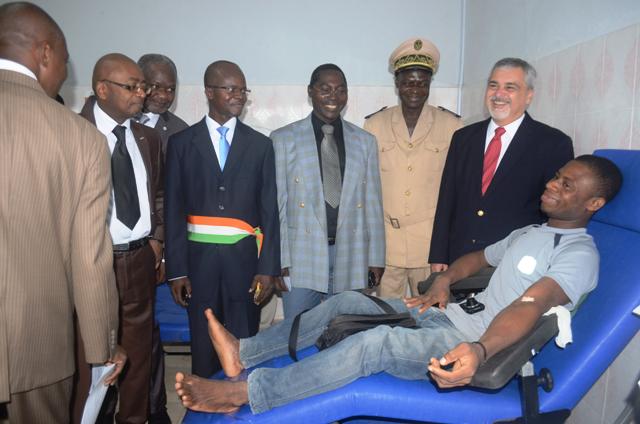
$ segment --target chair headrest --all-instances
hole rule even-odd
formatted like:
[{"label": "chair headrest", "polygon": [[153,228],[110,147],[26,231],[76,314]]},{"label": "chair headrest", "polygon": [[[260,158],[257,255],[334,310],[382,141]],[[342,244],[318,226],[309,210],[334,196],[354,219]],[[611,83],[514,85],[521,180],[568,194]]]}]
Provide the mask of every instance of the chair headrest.
[{"label": "chair headrest", "polygon": [[594,151],[594,155],[604,157],[610,159],[618,166],[622,173],[623,179],[621,190],[616,197],[593,216],[592,220],[632,230],[636,232],[640,232],[640,191],[640,150],[623,150],[603,149]]}]

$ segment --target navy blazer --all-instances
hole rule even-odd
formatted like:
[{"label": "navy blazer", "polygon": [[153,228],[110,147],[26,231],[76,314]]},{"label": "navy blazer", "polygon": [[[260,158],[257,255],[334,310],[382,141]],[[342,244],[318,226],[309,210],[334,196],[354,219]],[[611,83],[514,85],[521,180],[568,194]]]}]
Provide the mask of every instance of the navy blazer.
[{"label": "navy blazer", "polygon": [[497,170],[484,196],[481,192],[481,185],[486,134],[490,119],[463,127],[454,133],[443,172],[435,218],[428,263],[440,263],[449,264],[464,254],[481,249],[505,237],[513,230],[531,224],[544,222],[546,216],[539,210],[541,196],[547,183],[564,164],[573,158],[574,153],[571,139],[559,130],[532,119],[527,112],[499,165]]},{"label": "navy blazer", "polygon": [[240,219],[255,227],[260,227],[264,235],[262,250],[258,261],[257,274],[280,275],[280,255],[279,220],[275,175],[274,153],[271,140],[238,120],[224,171],[220,167],[204,118],[194,125],[172,136],[167,145],[165,193],[165,251],[167,279],[190,275],[188,256],[187,215],[226,217]]}]

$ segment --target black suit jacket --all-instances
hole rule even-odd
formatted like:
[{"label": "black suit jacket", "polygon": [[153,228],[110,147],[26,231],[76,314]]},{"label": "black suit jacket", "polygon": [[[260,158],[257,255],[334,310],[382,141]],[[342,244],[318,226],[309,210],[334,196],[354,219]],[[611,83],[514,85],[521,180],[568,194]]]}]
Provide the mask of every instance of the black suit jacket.
[{"label": "black suit jacket", "polygon": [[[164,195],[163,184],[164,180],[163,171],[163,160],[161,148],[161,140],[157,131],[131,120],[131,128],[142,157],[147,173],[147,187],[151,216],[151,229],[150,236],[155,239],[162,241],[164,240],[163,193]],[[86,101],[80,113],[79,114],[96,126],[93,110],[96,100],[95,96],[90,96]]]},{"label": "black suit jacket", "polygon": [[270,139],[239,121],[237,123],[228,158],[223,172],[220,167],[204,118],[191,127],[172,136],[167,144],[165,198],[166,237],[165,252],[168,280],[182,276],[197,277],[189,268],[187,230],[187,215],[226,217],[240,219],[255,227],[260,227],[264,235],[264,239],[256,273],[275,276],[280,274],[280,259],[279,216],[277,203],[274,150]]},{"label": "black suit jacket", "polygon": [[159,115],[159,118],[154,128],[159,134],[161,138],[163,155],[166,157],[166,146],[169,138],[174,134],[187,128],[188,128],[188,124],[183,120],[171,112],[168,111]]},{"label": "black suit jacket", "polygon": [[484,196],[481,192],[481,185],[486,134],[490,119],[464,127],[454,133],[443,172],[430,249],[429,262],[449,264],[464,254],[481,249],[507,236],[511,231],[530,224],[543,222],[545,218],[539,208],[541,195],[547,183],[564,164],[573,158],[572,140],[561,131],[534,120],[526,112],[524,118],[505,154]]}]

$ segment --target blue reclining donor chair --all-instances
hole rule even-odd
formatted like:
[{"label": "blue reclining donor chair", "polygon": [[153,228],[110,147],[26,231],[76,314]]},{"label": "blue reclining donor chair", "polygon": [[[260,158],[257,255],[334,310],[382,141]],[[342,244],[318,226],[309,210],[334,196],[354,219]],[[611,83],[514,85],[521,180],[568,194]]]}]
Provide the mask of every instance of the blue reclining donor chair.
[{"label": "blue reclining donor chair", "polygon": [[[541,343],[536,333],[521,347],[514,348],[507,356],[517,357],[531,348],[541,351],[526,364],[527,358],[515,364],[507,364],[510,360],[487,361],[472,384],[486,388],[467,387],[453,390],[440,390],[430,381],[404,381],[383,373],[360,379],[339,389],[289,404],[255,416],[247,406],[230,415],[188,412],[183,423],[212,423],[240,421],[254,423],[322,423],[361,418],[375,418],[398,422],[419,421],[454,423],[475,423],[527,417],[520,422],[553,422],[551,418],[540,418],[537,411],[554,412],[561,422],[640,329],[640,319],[631,313],[640,301],[640,151],[601,150],[594,153],[612,159],[622,170],[624,177],[623,187],[617,198],[596,214],[587,228],[595,240],[601,255],[599,283],[572,318],[573,342],[564,349],[558,348],[548,337],[556,331],[555,320],[540,322],[539,328],[554,327]],[[292,362],[287,356],[266,362],[261,366],[282,367]],[[532,375],[532,368],[550,370],[553,382]],[[550,392],[540,391],[538,399],[537,383],[553,387]],[[313,353],[313,347],[298,354],[300,358]],[[522,368],[529,379],[514,375]],[[505,383],[491,379],[504,380],[505,367],[510,369]],[[498,361],[500,370],[486,369]],[[631,372],[636,373],[639,367],[636,363]]]},{"label": "blue reclining donor chair", "polygon": [[186,309],[176,304],[172,297],[169,285],[164,283],[157,286],[156,291],[155,314],[155,318],[159,325],[160,329],[160,337],[163,344],[188,344],[190,341],[190,333]]}]

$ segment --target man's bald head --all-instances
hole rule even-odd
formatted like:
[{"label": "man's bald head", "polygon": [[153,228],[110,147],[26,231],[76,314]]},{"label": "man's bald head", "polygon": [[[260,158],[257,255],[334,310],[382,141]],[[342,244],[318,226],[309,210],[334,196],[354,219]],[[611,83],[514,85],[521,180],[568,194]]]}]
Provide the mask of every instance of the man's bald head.
[{"label": "man's bald head", "polygon": [[211,63],[208,67],[205,72],[204,77],[204,85],[214,85],[218,84],[215,81],[219,80],[227,75],[241,75],[244,79],[244,75],[238,65],[229,61],[222,60]]},{"label": "man's bald head", "polygon": [[139,69],[137,63],[127,56],[119,53],[110,53],[100,58],[96,63],[94,67],[92,79],[92,87],[95,93],[96,89],[97,83],[103,80],[112,78],[111,75],[124,67],[129,67],[132,65]]},{"label": "man's bald head", "polygon": [[141,111],[147,90],[142,71],[135,61],[121,53],[111,53],[100,58],[94,67],[92,85],[99,107],[119,124],[136,115]]},{"label": "man's bald head", "polygon": [[33,4],[24,2],[12,2],[0,6],[0,57],[22,64],[31,70],[36,76],[43,89],[52,97],[56,95],[66,76],[66,64],[68,57],[64,36],[59,26],[45,11]]}]

